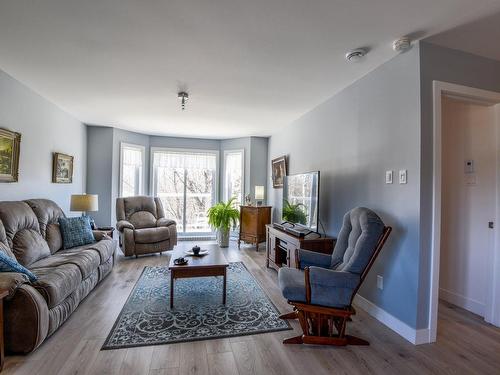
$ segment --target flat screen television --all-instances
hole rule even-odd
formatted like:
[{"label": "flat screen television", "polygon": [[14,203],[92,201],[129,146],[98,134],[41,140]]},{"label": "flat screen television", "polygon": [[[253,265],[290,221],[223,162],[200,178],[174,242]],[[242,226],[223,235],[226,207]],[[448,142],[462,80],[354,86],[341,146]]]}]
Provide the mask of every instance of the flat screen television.
[{"label": "flat screen television", "polygon": [[319,206],[319,187],[320,175],[319,171],[305,173],[285,176],[284,180],[283,191],[282,221],[317,232],[318,230]]}]

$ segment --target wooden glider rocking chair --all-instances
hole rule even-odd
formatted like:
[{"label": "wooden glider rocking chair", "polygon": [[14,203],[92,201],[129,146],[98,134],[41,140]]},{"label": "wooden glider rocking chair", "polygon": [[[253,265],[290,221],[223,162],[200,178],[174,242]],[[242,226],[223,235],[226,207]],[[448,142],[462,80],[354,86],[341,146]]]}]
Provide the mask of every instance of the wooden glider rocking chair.
[{"label": "wooden glider rocking chair", "polygon": [[346,334],[346,326],[356,312],[352,305],[353,299],[363,282],[391,232],[392,228],[384,225],[381,219],[372,211],[366,208],[355,208],[345,215],[342,227],[332,256],[299,249],[295,252],[297,269],[281,268],[278,275],[280,287],[284,296],[293,307],[293,312],[280,316],[281,319],[298,319],[304,334],[283,340],[283,344],[312,344],[341,346],[350,345],[369,345],[368,341]]}]

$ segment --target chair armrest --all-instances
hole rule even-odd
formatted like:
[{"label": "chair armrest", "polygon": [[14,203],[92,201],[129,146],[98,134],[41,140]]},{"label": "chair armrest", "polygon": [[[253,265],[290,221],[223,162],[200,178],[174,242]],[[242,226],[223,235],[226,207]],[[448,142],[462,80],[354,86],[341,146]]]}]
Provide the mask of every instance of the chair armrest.
[{"label": "chair armrest", "polygon": [[297,264],[300,269],[304,269],[306,267],[317,266],[315,267],[329,268],[331,263],[331,256],[329,255],[311,251],[300,249],[299,248],[297,253],[298,257],[298,261]]},{"label": "chair armrest", "polygon": [[123,232],[124,229],[127,228],[134,230],[135,228],[133,224],[128,221],[124,220],[121,220],[116,223],[116,228],[119,232]]},{"label": "chair armrest", "polygon": [[173,220],[162,217],[157,220],[156,225],[158,227],[167,227],[171,225],[176,225],[176,222]]},{"label": "chair armrest", "polygon": [[19,287],[24,284],[29,283],[29,279],[26,275],[22,273],[12,272],[0,272],[0,289],[7,290],[9,294],[7,298],[11,298]]}]

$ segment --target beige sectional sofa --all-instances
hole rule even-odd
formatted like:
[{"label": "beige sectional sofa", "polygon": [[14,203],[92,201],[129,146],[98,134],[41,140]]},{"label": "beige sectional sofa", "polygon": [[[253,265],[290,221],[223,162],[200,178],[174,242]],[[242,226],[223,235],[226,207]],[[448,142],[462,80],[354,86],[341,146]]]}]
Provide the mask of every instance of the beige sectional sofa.
[{"label": "beige sectional sofa", "polygon": [[62,248],[62,238],[57,219],[65,216],[60,207],[52,201],[44,199],[33,199],[24,201],[8,201],[0,202],[0,250],[13,257],[37,276],[38,280],[32,284],[24,274],[5,272],[0,273],[0,288],[9,290],[4,309],[6,350],[16,353],[28,353],[37,348],[43,341],[57,330],[77,308],[79,304],[105,276],[109,274],[113,267],[117,243],[101,232],[94,231],[95,243],[66,250]]}]

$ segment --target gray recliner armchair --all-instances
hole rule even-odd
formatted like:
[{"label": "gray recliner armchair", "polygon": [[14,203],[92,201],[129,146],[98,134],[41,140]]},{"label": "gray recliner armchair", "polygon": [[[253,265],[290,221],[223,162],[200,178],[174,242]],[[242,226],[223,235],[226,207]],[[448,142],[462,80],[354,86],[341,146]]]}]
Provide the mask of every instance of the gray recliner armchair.
[{"label": "gray recliner armchair", "polygon": [[133,196],[135,197],[117,198],[116,203],[116,216],[117,222],[116,227],[119,233],[120,246],[125,256],[139,255],[166,251],[171,250],[177,243],[177,235],[176,222],[172,220],[165,218],[164,210],[160,199],[147,196]]},{"label": "gray recliner armchair", "polygon": [[391,231],[391,227],[386,227],[377,214],[366,208],[356,208],[345,214],[342,227],[340,232],[332,255],[327,255],[300,249],[296,252],[296,263],[299,269],[281,268],[278,275],[280,287],[283,295],[294,308],[294,312],[280,316],[284,319],[299,319],[303,331],[303,335],[284,340],[285,344],[299,344],[303,343],[329,345],[368,345],[367,341],[345,334],[346,326],[351,316],[356,313],[351,303],[388,237]]}]

